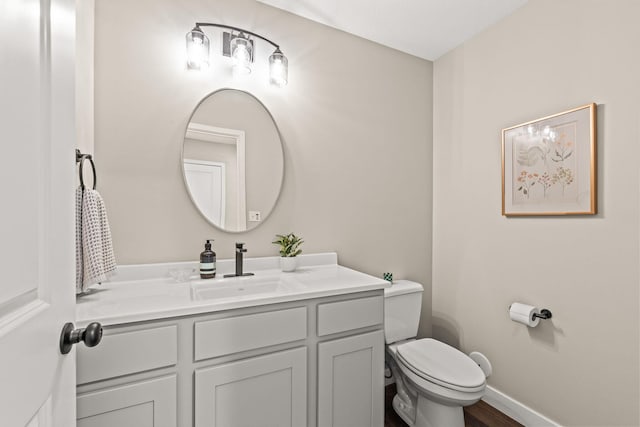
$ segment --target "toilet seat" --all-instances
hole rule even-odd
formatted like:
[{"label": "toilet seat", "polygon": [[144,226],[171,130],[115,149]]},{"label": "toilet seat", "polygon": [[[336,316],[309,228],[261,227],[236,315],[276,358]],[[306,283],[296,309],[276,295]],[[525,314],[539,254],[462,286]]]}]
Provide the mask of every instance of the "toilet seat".
[{"label": "toilet seat", "polygon": [[484,372],[480,368],[471,358],[458,350],[446,344],[429,338],[425,338],[401,344],[397,348],[397,357],[401,364],[415,375],[423,380],[451,390],[472,393],[483,391],[486,385]]}]

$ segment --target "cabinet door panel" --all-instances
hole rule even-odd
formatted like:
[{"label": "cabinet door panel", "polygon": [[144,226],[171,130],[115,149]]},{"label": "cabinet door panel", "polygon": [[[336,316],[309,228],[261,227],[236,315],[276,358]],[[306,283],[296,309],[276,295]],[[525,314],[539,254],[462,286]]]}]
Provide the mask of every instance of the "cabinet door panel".
[{"label": "cabinet door panel", "polygon": [[77,397],[77,427],[176,427],[177,423],[176,412],[176,375],[134,383],[83,394]]},{"label": "cabinet door panel", "polygon": [[318,347],[318,426],[347,427],[355,426],[364,427],[382,427],[384,415],[383,393],[384,389],[384,336],[382,331],[374,332],[320,343]]},{"label": "cabinet door panel", "polygon": [[109,329],[105,333],[99,347],[94,349],[83,346],[77,346],[77,384],[82,384],[163,367],[176,365],[177,361],[177,325],[154,327],[139,330],[120,332],[116,329]]},{"label": "cabinet door panel", "polygon": [[146,402],[132,406],[98,414],[77,420],[77,427],[106,427],[110,426],[129,427],[153,427],[153,402]]},{"label": "cabinet door panel", "polygon": [[294,427],[306,425],[307,384],[306,379],[306,364],[307,360],[306,347],[290,350],[242,360],[222,365],[196,370],[195,377],[195,427],[224,427],[228,426],[239,427]]}]

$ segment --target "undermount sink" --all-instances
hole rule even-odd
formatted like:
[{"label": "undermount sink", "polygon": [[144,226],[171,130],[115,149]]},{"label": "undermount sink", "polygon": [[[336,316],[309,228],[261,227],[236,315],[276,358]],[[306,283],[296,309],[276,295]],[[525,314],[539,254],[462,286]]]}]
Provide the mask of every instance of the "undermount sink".
[{"label": "undermount sink", "polygon": [[291,283],[285,283],[280,276],[269,276],[265,277],[257,276],[246,276],[244,277],[237,277],[214,279],[195,280],[191,281],[192,298],[195,300],[205,300],[242,297],[252,295],[291,290]]}]

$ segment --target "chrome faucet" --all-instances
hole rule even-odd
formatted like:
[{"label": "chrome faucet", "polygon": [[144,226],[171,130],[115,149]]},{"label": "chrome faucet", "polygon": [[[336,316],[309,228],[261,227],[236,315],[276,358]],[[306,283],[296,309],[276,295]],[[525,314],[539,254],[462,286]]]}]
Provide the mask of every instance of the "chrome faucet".
[{"label": "chrome faucet", "polygon": [[235,274],[227,274],[223,277],[230,277],[251,276],[255,273],[243,273],[243,253],[247,252],[247,249],[243,247],[245,243],[235,243]]}]

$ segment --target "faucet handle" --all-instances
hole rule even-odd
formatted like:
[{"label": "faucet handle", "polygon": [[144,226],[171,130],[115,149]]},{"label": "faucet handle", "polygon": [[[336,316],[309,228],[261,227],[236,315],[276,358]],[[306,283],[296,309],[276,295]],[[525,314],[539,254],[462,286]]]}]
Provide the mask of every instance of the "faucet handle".
[{"label": "faucet handle", "polygon": [[246,252],[247,250],[248,249],[244,248],[243,247],[245,243],[240,243],[236,242],[235,247],[236,247],[236,251],[242,252]]}]

